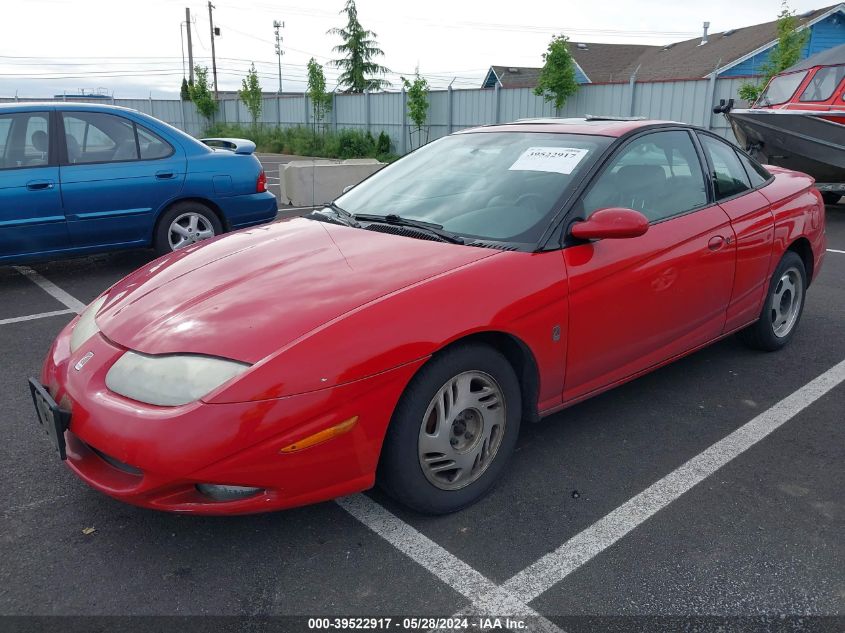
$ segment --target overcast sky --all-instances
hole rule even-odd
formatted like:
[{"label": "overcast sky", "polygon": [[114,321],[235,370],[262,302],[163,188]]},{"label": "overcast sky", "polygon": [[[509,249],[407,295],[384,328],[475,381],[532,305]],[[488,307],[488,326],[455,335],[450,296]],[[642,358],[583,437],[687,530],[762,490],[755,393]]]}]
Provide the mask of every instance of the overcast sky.
[{"label": "overcast sky", "polygon": [[[780,10],[780,0],[423,0],[358,0],[358,14],[363,26],[376,32],[385,56],[380,62],[399,74],[411,74],[417,66],[435,87],[443,87],[454,78],[454,88],[477,87],[490,64],[537,66],[552,34],[565,33],[572,41],[661,44],[700,36],[703,20],[710,20],[712,33],[772,20]],[[185,19],[185,6],[191,8],[194,62],[211,67],[208,5],[191,0],[0,0],[0,96],[41,97],[101,89],[117,97],[175,97],[184,72],[180,25]],[[237,89],[250,61],[255,61],[265,91],[278,89],[278,67],[274,50],[273,19],[284,21],[283,89],[297,91],[304,88],[305,65],[312,55],[322,64],[332,58],[337,38],[326,35],[327,29],[344,24],[339,12],[346,0],[295,0],[286,3],[267,0],[216,0],[213,20],[223,33],[216,41],[220,89]],[[832,4],[834,0],[791,0],[790,6],[799,13]],[[338,70],[326,66],[328,86],[333,89]]]}]

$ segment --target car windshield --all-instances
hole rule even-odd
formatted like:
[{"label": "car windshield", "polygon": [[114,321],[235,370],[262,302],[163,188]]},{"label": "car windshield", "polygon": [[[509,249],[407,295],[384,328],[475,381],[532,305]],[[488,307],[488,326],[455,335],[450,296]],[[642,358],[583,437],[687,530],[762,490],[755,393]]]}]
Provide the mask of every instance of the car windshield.
[{"label": "car windshield", "polygon": [[558,201],[614,139],[606,137],[570,134],[513,132],[480,132],[453,135],[434,141],[382,170],[339,198],[336,204],[351,213],[382,216],[396,215],[402,218],[433,223],[454,234],[477,239],[531,244],[537,241],[546,227]]},{"label": "car windshield", "polygon": [[761,105],[775,105],[787,102],[793,95],[805,77],[808,72],[804,71],[774,77],[758,100]]}]

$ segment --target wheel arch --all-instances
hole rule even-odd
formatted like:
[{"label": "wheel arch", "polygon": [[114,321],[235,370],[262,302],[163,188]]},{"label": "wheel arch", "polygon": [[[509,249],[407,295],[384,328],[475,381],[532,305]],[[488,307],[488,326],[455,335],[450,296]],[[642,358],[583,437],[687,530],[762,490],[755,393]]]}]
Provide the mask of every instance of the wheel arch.
[{"label": "wheel arch", "polygon": [[155,236],[162,218],[171,208],[177,204],[188,202],[195,202],[203,205],[209,208],[216,216],[220,222],[224,232],[230,231],[231,227],[225,215],[220,207],[210,199],[199,196],[188,196],[174,199],[163,205],[157,214],[153,229],[152,235]]},{"label": "wheel arch", "polygon": [[800,256],[805,268],[808,288],[812,281],[814,270],[814,256],[811,243],[807,238],[802,236],[794,240],[787,249],[787,252],[792,251]]},{"label": "wheel arch", "polygon": [[538,402],[540,382],[538,365],[533,352],[526,343],[516,336],[500,331],[482,331],[472,333],[453,340],[436,351],[432,356],[439,356],[458,345],[477,344],[486,345],[502,353],[511,365],[517,376],[522,396],[522,420],[533,422],[539,421]]}]

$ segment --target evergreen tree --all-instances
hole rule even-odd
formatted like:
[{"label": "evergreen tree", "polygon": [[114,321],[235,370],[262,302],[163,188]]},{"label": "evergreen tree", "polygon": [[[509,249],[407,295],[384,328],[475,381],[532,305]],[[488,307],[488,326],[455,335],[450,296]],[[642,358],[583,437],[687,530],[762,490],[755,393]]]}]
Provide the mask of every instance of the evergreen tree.
[{"label": "evergreen tree", "polygon": [[374,58],[385,55],[375,39],[376,33],[363,28],[358,19],[355,0],[347,0],[345,7],[340,13],[347,16],[346,27],[330,29],[327,34],[339,36],[343,41],[332,50],[344,56],[340,59],[333,60],[328,63],[343,70],[338,79],[339,84],[346,87],[347,92],[357,93],[382,89],[390,85],[388,81],[378,76],[386,74],[389,70],[375,62]]}]

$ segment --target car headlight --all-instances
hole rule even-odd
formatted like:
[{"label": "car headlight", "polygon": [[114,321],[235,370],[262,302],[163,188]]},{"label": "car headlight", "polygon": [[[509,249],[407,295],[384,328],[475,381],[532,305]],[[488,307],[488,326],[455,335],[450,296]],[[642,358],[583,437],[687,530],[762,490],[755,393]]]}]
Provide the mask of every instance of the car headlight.
[{"label": "car headlight", "polygon": [[178,406],[198,400],[226,382],[247,370],[250,364],[208,356],[181,354],[152,356],[128,350],[115,362],[106,375],[106,385],[112,391],[128,398],[149,404],[163,406]]},{"label": "car headlight", "polygon": [[106,300],[106,296],[103,296],[91,303],[82,313],[72,331],[69,344],[71,352],[75,352],[78,348],[100,330],[95,321],[95,316]]}]

